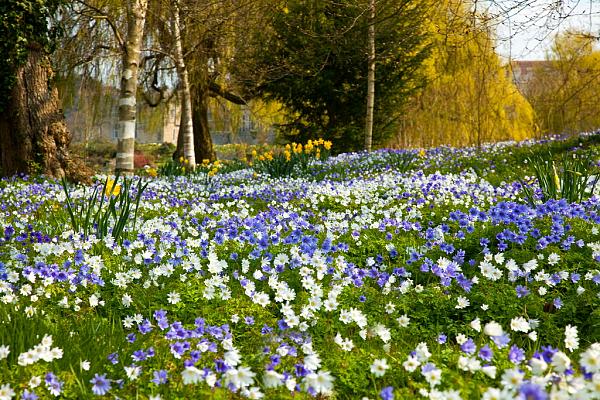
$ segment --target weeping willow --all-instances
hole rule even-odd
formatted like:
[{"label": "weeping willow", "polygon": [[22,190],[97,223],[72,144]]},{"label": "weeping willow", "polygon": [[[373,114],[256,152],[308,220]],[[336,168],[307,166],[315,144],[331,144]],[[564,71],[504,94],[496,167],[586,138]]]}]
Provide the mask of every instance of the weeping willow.
[{"label": "weeping willow", "polygon": [[412,98],[400,123],[399,133],[391,144],[404,147],[426,147],[444,144],[457,146],[478,145],[487,142],[512,139],[519,140],[533,136],[535,132],[534,114],[530,105],[513,84],[494,49],[494,41],[489,22],[483,17],[474,17],[465,7],[463,2],[445,0],[433,13],[429,22],[432,54],[423,66],[428,83],[424,89]]}]

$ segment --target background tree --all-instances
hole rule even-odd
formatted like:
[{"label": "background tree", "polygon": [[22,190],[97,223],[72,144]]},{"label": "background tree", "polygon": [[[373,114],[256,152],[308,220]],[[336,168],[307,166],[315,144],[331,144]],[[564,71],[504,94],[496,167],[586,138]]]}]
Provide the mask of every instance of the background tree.
[{"label": "background tree", "polygon": [[[223,101],[238,105],[247,105],[249,100],[255,96],[237,82],[232,64],[245,61],[236,57],[245,44],[242,38],[254,29],[260,29],[258,22],[264,10],[264,1],[256,0],[222,0],[208,3],[197,0],[181,1],[182,13],[182,31],[184,60],[190,75],[190,87],[194,133],[194,147],[197,160],[216,160],[208,119],[210,98],[217,98]],[[183,150],[183,142],[181,136],[174,157],[179,157]],[[260,27],[264,27],[264,22]]]},{"label": "background tree", "polygon": [[367,60],[368,64],[367,85],[367,100],[365,123],[365,150],[370,152],[372,147],[373,119],[374,115],[375,89],[375,79],[376,57],[375,51],[376,46],[375,41],[376,0],[369,0],[368,41],[368,55]]},{"label": "background tree", "polygon": [[[256,90],[268,99],[277,101],[285,106],[289,122],[281,127],[287,138],[301,141],[319,136],[338,142],[337,150],[355,150],[363,148],[367,93],[369,5],[367,1],[290,1],[280,4],[279,11],[270,16],[269,29],[264,29],[253,38],[254,55],[245,59],[254,61],[256,69],[267,71]],[[407,0],[378,0],[377,15],[373,22],[376,27],[375,49],[378,74],[374,85],[377,96],[374,112],[373,143],[380,144],[395,131],[403,102],[421,85],[419,67],[427,55],[423,17],[427,10],[427,2]]]},{"label": "background tree", "polygon": [[543,133],[574,133],[584,131],[590,131],[600,127],[600,107],[597,97],[600,87],[600,52],[595,48],[596,38],[585,32],[568,31],[556,36],[554,44],[547,57],[547,61],[535,68],[531,79],[526,85],[525,93],[532,105],[536,113],[536,120]]},{"label": "background tree", "polygon": [[123,48],[121,81],[119,103],[119,125],[116,160],[116,171],[126,174],[132,174],[134,166],[134,157],[137,104],[138,70],[140,58],[148,0],[127,0],[126,5],[127,34]]},{"label": "background tree", "polygon": [[423,73],[427,76],[428,84],[424,89],[411,98],[402,120],[395,143],[401,146],[478,145],[484,142],[511,139],[523,139],[534,134],[533,112],[531,107],[510,80],[507,73],[494,49],[494,39],[490,26],[491,21],[486,14],[476,15],[461,1],[447,0],[440,3],[431,14],[428,27],[433,45],[431,56],[424,64]]},{"label": "background tree", "polygon": [[0,56],[1,60],[0,65],[0,173],[5,176],[17,173],[42,173],[56,177],[66,176],[75,180],[86,180],[86,170],[79,161],[73,159],[68,150],[71,136],[65,124],[56,89],[52,84],[53,72],[48,56],[53,48],[57,32],[49,27],[49,20],[56,10],[60,2],[52,0],[6,1],[0,4]]}]

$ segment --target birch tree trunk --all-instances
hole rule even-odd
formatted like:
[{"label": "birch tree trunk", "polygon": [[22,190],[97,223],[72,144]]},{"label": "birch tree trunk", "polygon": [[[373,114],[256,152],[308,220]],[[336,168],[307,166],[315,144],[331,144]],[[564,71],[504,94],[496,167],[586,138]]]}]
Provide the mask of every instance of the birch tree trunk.
[{"label": "birch tree trunk", "polygon": [[194,144],[194,134],[192,112],[191,95],[189,79],[188,73],[184,58],[181,32],[179,0],[175,0],[173,4],[173,30],[175,38],[175,55],[177,72],[180,79],[181,118],[179,135],[182,136],[183,146],[183,156],[188,162],[189,167],[193,169],[196,165]]},{"label": "birch tree trunk", "polygon": [[119,111],[118,130],[119,134],[117,147],[116,172],[127,175],[132,175],[134,168],[134,157],[136,122],[136,98],[138,75],[138,71],[148,0],[127,0],[127,36],[123,60],[119,105]]},{"label": "birch tree trunk", "polygon": [[41,47],[34,45],[28,52],[27,61],[16,70],[16,80],[11,92],[8,107],[0,115],[0,176],[9,176],[17,173],[36,174],[40,173],[57,178],[65,176],[73,181],[88,181],[91,171],[78,159],[72,157],[68,149],[71,139],[71,135],[66,125],[59,101],[57,89],[52,85],[53,71],[46,53]]},{"label": "birch tree trunk", "polygon": [[370,13],[369,17],[368,38],[368,66],[367,87],[367,105],[365,131],[365,150],[370,152],[372,148],[373,118],[374,114],[375,86],[375,0],[369,0],[369,9]]}]

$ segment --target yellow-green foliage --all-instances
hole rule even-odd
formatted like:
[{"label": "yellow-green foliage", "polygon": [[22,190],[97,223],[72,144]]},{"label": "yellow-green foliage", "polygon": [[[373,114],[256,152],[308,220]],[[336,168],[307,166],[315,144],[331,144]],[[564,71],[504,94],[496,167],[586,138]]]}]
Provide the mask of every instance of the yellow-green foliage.
[{"label": "yellow-green foliage", "polygon": [[534,132],[533,110],[530,105],[513,84],[495,51],[490,25],[481,17],[474,19],[462,3],[455,0],[443,0],[432,14],[429,27],[432,39],[432,54],[424,67],[428,78],[428,84],[419,94],[413,97],[404,117],[395,144],[402,146],[433,146],[444,144],[459,146],[479,144],[485,142],[512,139],[520,140],[532,136]]},{"label": "yellow-green foliage", "polygon": [[538,123],[543,133],[572,133],[597,129],[600,125],[600,103],[597,97],[600,90],[600,51],[594,49],[593,44],[596,39],[588,34],[577,32],[566,32],[557,36],[547,61],[534,71],[533,78],[527,85],[526,93],[535,110]]},{"label": "yellow-green foliage", "polygon": [[260,99],[255,99],[251,100],[245,105],[240,105],[229,102],[219,98],[209,98],[209,107],[213,119],[215,130],[220,131],[231,132],[233,136],[242,128],[244,112],[248,111],[253,123],[253,132],[258,143],[263,143],[267,141],[269,132],[273,126],[284,122],[284,115],[281,104],[275,101],[264,101]]}]

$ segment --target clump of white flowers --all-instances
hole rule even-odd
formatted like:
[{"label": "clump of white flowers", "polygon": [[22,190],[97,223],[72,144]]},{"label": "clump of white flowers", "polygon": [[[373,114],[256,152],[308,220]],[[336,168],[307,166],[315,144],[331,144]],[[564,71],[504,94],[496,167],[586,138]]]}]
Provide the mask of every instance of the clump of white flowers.
[{"label": "clump of white flowers", "polygon": [[53,360],[62,358],[63,354],[63,350],[57,347],[52,347],[53,341],[52,336],[48,335],[45,335],[41,342],[33,347],[32,349],[19,355],[17,363],[21,366],[25,366],[33,364],[41,360],[48,362],[52,362]]}]

